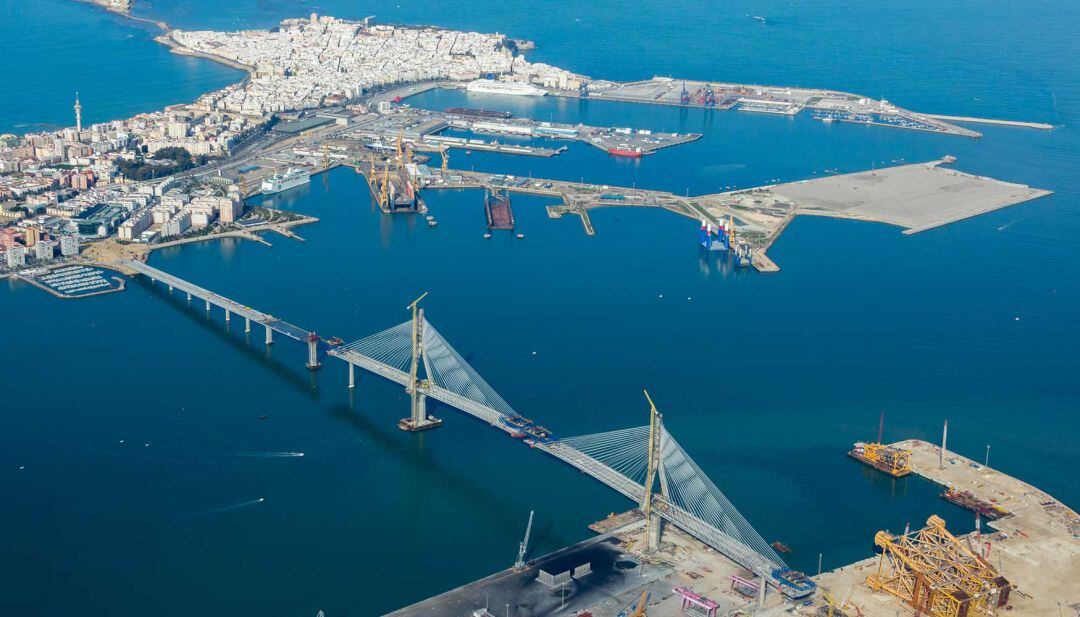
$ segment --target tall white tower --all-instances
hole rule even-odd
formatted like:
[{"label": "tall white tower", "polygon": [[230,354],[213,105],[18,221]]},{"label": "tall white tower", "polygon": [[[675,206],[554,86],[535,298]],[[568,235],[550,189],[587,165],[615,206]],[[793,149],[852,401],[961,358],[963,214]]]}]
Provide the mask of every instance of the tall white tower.
[{"label": "tall white tower", "polygon": [[74,107],[76,123],[76,131],[81,133],[81,115],[82,107],[78,97],[78,92],[76,92]]}]

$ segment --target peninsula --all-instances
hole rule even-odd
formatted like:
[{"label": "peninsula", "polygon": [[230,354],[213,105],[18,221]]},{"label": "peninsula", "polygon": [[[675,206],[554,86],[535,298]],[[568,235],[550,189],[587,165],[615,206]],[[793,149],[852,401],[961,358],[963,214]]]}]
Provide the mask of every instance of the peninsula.
[{"label": "peninsula", "polygon": [[[272,30],[225,32],[178,30],[154,21],[163,31],[157,39],[177,53],[205,57],[248,71],[248,78],[181,106],[83,127],[80,102],[75,99],[75,126],[58,131],[4,137],[0,151],[0,224],[4,224],[4,270],[48,264],[64,236],[69,244],[104,243],[86,256],[133,254],[113,248],[127,244],[153,245],[224,233],[251,237],[229,226],[259,227],[264,220],[245,214],[244,198],[278,184],[277,177],[305,177],[344,164],[366,175],[374,198],[386,213],[426,212],[420,193],[426,189],[478,187],[539,193],[562,200],[549,214],[579,214],[587,233],[597,233],[586,213],[594,207],[659,206],[692,217],[718,238],[703,245],[733,253],[739,264],[767,271],[778,269],[765,252],[794,215],[811,214],[884,222],[919,231],[1045,195],[1046,191],[945,170],[940,161],[712,195],[678,196],[660,191],[551,180],[527,182],[508,176],[465,172],[446,165],[450,149],[483,150],[512,155],[557,156],[564,150],[502,143],[497,138],[508,135],[577,141],[619,156],[643,158],[660,149],[682,145],[699,136],[657,133],[646,127],[604,128],[482,117],[414,109],[404,101],[434,87],[620,101],[791,116],[807,110],[822,122],[856,122],[969,137],[979,134],[935,116],[909,111],[886,101],[838,91],[681,80],[662,77],[625,83],[597,79],[525,58],[517,41],[504,35],[351,21],[313,14],[306,18],[288,19]],[[464,139],[444,134],[449,128],[496,136],[495,140]],[[127,14],[129,1],[96,0],[96,4]],[[432,153],[442,157],[442,169],[428,167]]]}]

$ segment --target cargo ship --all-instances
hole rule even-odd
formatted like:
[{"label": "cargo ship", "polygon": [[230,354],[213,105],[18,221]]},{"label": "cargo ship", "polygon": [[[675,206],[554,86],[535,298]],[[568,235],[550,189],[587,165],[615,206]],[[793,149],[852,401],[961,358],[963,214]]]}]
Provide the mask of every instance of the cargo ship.
[{"label": "cargo ship", "polygon": [[897,478],[908,475],[911,471],[910,464],[911,451],[877,443],[870,443],[856,442],[848,455],[865,464]]},{"label": "cargo ship", "polygon": [[309,183],[310,177],[308,170],[298,168],[290,168],[283,173],[276,173],[272,176],[263,180],[260,187],[261,193],[266,195],[279,193]]},{"label": "cargo ship", "polygon": [[490,230],[513,230],[515,224],[508,191],[486,191],[485,198],[485,212],[487,221],[487,225]]},{"label": "cargo ship", "polygon": [[645,155],[641,148],[622,148],[614,147],[607,150],[610,155],[634,158],[640,158]]},{"label": "cargo ship", "polygon": [[793,599],[799,599],[810,595],[815,592],[817,585],[808,577],[802,572],[786,568],[778,568],[772,571],[772,576],[776,581],[781,592],[786,596]]},{"label": "cargo ship", "polygon": [[989,520],[996,520],[1008,517],[1013,514],[1009,511],[995,504],[983,500],[968,491],[959,490],[953,487],[947,487],[940,497],[951,503],[972,511]]},{"label": "cargo ship", "polygon": [[466,86],[467,92],[493,94],[500,94],[518,96],[544,96],[548,93],[542,89],[527,83],[515,82],[507,82],[490,79],[479,79],[471,82]]},{"label": "cargo ship", "polygon": [[509,119],[513,117],[513,113],[506,111],[495,111],[480,109],[457,107],[446,108],[444,112],[451,115],[464,116],[468,116],[499,119]]}]

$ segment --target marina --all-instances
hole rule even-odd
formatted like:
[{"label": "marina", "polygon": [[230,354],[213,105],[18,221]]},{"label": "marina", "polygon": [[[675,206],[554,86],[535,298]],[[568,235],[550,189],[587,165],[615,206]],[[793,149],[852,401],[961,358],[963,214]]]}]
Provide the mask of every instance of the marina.
[{"label": "marina", "polygon": [[66,265],[55,267],[21,273],[20,278],[46,291],[59,298],[66,299],[84,298],[121,291],[125,288],[125,281],[118,277],[107,277],[107,272],[99,268],[85,265]]}]

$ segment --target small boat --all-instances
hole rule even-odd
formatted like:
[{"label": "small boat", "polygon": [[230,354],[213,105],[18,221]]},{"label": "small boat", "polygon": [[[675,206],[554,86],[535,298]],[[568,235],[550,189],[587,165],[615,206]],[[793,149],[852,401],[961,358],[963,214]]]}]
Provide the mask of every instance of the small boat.
[{"label": "small boat", "polygon": [[259,416],[259,420],[264,420],[268,419],[269,416],[265,414],[263,414]]},{"label": "small boat", "polygon": [[769,545],[777,551],[781,553],[788,554],[792,552],[792,549],[787,545],[780,541],[774,541]]},{"label": "small boat", "polygon": [[492,235],[491,233],[484,233],[483,237],[485,238],[483,239],[489,239],[493,236]]},{"label": "small boat", "polygon": [[438,224],[436,220],[430,220],[429,219],[428,224],[430,227],[434,227]]},{"label": "small boat", "polygon": [[519,239],[524,239],[525,237],[526,236],[522,233],[519,233],[515,236]]}]

